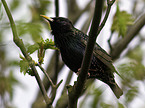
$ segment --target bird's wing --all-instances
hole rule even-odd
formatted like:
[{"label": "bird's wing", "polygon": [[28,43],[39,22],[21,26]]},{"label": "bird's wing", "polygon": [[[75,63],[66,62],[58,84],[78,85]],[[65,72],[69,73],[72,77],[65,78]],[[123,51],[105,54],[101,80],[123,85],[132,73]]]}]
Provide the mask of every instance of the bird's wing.
[{"label": "bird's wing", "polygon": [[[103,49],[96,43],[96,45],[94,47],[93,55],[96,56],[100,61],[103,62],[106,66],[109,67],[113,72],[116,72],[116,71],[112,63],[112,59],[111,59],[111,56]],[[83,36],[83,38],[81,40],[82,43],[83,43],[84,46],[86,46],[87,45],[88,36],[87,35]],[[86,38],[84,39],[84,38]]]},{"label": "bird's wing", "polygon": [[114,69],[114,66],[112,64],[112,60],[110,55],[96,43],[96,45],[94,47],[94,51],[93,52],[94,56],[95,56],[107,66],[111,69],[115,70]]}]

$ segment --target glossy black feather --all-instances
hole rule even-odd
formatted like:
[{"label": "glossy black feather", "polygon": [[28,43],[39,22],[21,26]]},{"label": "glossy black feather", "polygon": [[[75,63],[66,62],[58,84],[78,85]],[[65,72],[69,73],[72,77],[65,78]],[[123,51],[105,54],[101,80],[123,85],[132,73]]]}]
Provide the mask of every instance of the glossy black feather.
[{"label": "glossy black feather", "polygon": [[[67,66],[73,71],[76,72],[80,69],[85,51],[86,46],[88,38],[88,36],[79,30],[74,27],[70,21],[66,18],[58,17],[54,17],[56,18],[51,18],[54,20],[52,21],[49,20],[54,38],[56,46],[60,49],[60,54],[61,52],[62,59]],[[116,71],[113,65],[112,66],[112,61],[110,55],[104,50],[96,43],[93,53],[92,61],[91,64],[88,75],[88,78],[96,78],[100,80],[109,85],[112,90],[118,99],[122,94],[122,91],[115,82],[113,72],[115,72]]]}]

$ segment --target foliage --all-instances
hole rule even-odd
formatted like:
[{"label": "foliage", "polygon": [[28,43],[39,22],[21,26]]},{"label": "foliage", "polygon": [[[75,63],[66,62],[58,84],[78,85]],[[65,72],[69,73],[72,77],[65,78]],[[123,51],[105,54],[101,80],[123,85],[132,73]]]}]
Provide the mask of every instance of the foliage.
[{"label": "foliage", "polygon": [[[50,49],[57,49],[55,46],[54,41],[53,43],[52,39],[48,40],[50,39],[43,40],[42,38],[41,41],[29,46],[27,52],[30,54],[34,53],[37,49],[38,51],[38,60],[39,64],[42,64],[44,60],[45,52],[45,50]],[[28,62],[24,57],[20,56],[20,57],[22,60],[21,59],[19,64],[20,66],[20,72],[23,72],[25,76],[26,72],[27,73],[33,76],[33,74]],[[37,63],[36,64],[37,66]]]},{"label": "foliage", "polygon": [[136,47],[128,52],[127,57],[129,58],[128,62],[127,62],[120,64],[119,69],[118,67],[119,71],[123,77],[124,79],[122,80],[123,88],[125,88],[126,93],[125,94],[125,102],[127,105],[133,101],[137,96],[138,98],[139,90],[139,86],[134,83],[137,81],[144,81],[145,77],[145,67],[142,63],[144,55],[143,57],[143,55],[142,48],[141,48],[137,46],[138,47]]},{"label": "foliage", "polygon": [[[6,107],[10,106],[9,107],[11,106],[9,101],[8,100],[8,99],[12,100],[14,96],[14,86],[19,84],[19,82],[15,77],[13,74],[13,71],[10,71],[8,76],[4,76],[0,75],[0,88],[1,86],[0,91],[0,98],[5,100],[1,101],[0,107],[1,105],[2,107],[2,103],[4,103],[8,106]],[[7,95],[7,99],[6,97]]]},{"label": "foliage", "polygon": [[52,49],[57,49],[55,46],[54,41],[51,40],[53,39],[48,40],[50,39],[43,40],[42,37],[40,42],[34,43],[34,44],[29,46],[27,51],[28,51],[29,54],[31,54],[35,52],[37,50],[42,49],[40,50],[45,49],[43,50]]},{"label": "foliage", "polygon": [[17,9],[18,7],[19,5],[20,7],[20,2],[22,1],[17,0],[13,0],[13,1],[10,5],[10,9],[13,11]]},{"label": "foliage", "polygon": [[117,9],[115,14],[114,17],[113,23],[111,29],[112,32],[117,31],[119,36],[125,37],[124,36],[126,35],[128,26],[133,25],[134,20],[133,19],[131,14],[129,14],[125,11],[120,11],[119,6],[120,5],[117,5]]},{"label": "foliage", "polygon": [[21,57],[23,59],[19,61],[21,62],[19,63],[20,67],[20,72],[23,72],[25,76],[26,73],[29,73],[29,68],[30,70],[29,64],[27,60],[25,58]]},{"label": "foliage", "polygon": [[29,34],[34,42],[39,42],[41,39],[41,34],[42,30],[41,32],[42,28],[40,23],[23,23],[19,22],[17,26],[18,30],[19,36],[21,36]]}]

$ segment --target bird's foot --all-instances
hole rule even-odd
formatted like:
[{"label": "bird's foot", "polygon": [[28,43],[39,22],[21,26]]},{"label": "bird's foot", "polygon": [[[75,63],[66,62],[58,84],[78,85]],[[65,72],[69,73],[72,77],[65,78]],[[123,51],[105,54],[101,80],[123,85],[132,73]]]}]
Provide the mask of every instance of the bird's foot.
[{"label": "bird's foot", "polygon": [[[79,68],[77,73],[75,74],[79,75],[81,70],[81,68]],[[87,77],[91,76],[90,75],[89,71],[88,73],[88,76]]]}]

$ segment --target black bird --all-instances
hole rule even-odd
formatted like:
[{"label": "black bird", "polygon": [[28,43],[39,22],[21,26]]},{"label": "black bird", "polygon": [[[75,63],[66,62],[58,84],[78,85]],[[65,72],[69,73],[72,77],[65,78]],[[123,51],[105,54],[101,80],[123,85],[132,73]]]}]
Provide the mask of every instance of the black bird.
[{"label": "black bird", "polygon": [[[71,70],[77,73],[81,67],[82,62],[85,51],[86,45],[88,38],[88,36],[79,30],[75,28],[71,22],[71,21],[66,18],[60,17],[55,17],[51,18],[43,15],[40,15],[43,17],[49,22],[52,30],[52,34],[54,35],[54,41],[56,45],[60,50],[61,55],[64,62]],[[93,55],[90,67],[88,74],[88,78],[96,78],[100,80],[109,85],[112,90],[118,99],[123,94],[122,90],[119,87],[115,82],[113,72],[117,72],[114,67],[112,63],[112,61],[110,55],[109,56],[105,50],[104,50],[96,43],[95,47],[93,51]]]}]

